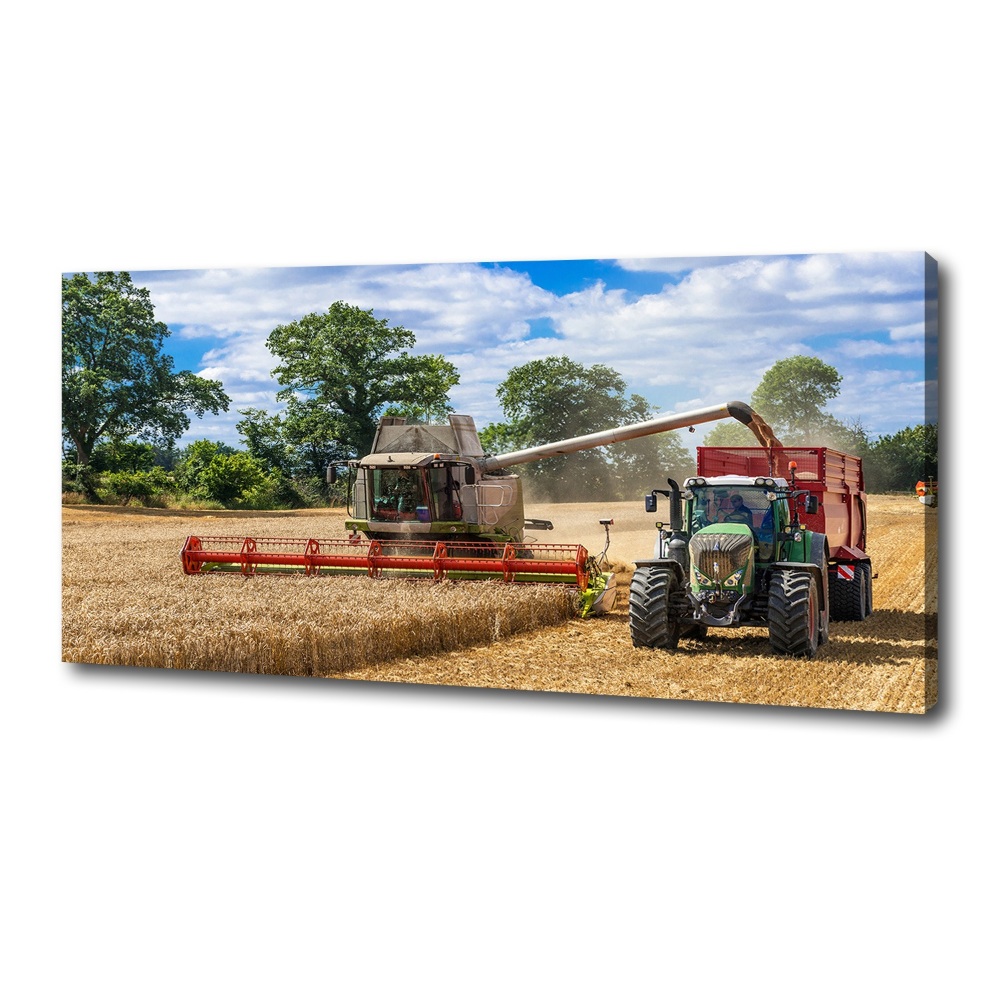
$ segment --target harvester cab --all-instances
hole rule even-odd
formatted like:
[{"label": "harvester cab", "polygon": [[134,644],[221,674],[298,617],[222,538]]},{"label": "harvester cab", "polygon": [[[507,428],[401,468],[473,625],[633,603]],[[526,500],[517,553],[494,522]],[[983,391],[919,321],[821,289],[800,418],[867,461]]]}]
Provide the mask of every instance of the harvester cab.
[{"label": "harvester cab", "polygon": [[773,649],[783,655],[812,657],[829,635],[829,606],[827,575],[828,552],[824,535],[804,529],[798,513],[815,513],[819,502],[805,490],[795,489],[794,479],[732,475],[688,478],[681,487],[669,479],[670,491],[655,490],[646,496],[646,512],[656,512],[658,494],[670,500],[670,523],[656,522],[657,536],[653,559],[637,562],[630,590],[630,628],[634,645],[674,649],[681,637],[703,638],[708,627],[768,625]]},{"label": "harvester cab", "polygon": [[[402,417],[382,417],[369,455],[349,463],[349,496],[347,529],[354,534],[381,541],[408,540],[482,542],[486,548],[524,542],[524,530],[549,530],[551,522],[525,520],[521,482],[517,476],[484,472],[480,463],[486,457],[471,417],[452,414],[446,426],[408,425]],[[335,482],[338,466],[328,466],[327,482]]]}]

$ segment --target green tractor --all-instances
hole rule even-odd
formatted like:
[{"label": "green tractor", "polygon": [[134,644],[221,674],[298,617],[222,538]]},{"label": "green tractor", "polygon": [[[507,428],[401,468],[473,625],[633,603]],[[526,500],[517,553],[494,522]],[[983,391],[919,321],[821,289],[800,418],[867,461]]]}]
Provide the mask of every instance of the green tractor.
[{"label": "green tractor", "polygon": [[637,561],[631,584],[629,606],[630,631],[634,646],[674,650],[681,638],[704,638],[709,627],[767,626],[772,647],[778,655],[810,658],[829,637],[828,543],[824,534],[806,529],[799,523],[799,506],[808,514],[816,514],[819,500],[807,490],[796,490],[793,471],[791,485],[785,478],[733,476],[687,478],[682,488],[668,478],[670,490],[653,490],[645,499],[647,513],[657,511],[657,493],[670,501],[670,525],[657,522],[658,535],[653,559]]}]

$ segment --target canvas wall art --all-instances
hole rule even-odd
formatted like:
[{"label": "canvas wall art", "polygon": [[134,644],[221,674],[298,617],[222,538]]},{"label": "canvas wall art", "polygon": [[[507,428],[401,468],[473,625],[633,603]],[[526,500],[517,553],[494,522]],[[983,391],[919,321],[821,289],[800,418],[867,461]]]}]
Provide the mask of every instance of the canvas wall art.
[{"label": "canvas wall art", "polygon": [[922,252],[683,258],[561,260],[132,272],[66,272],[62,277],[63,397],[63,658],[65,662],[180,671],[252,672],[324,679],[897,713],[926,713],[937,701],[937,263]]}]

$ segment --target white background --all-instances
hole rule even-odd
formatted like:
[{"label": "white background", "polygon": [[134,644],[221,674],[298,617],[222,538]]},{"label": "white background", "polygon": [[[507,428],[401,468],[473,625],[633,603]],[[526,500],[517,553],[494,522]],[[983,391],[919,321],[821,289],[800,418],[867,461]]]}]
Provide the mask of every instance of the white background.
[{"label": "white background", "polygon": [[[384,4],[364,15],[293,5],[54,5],[8,15],[4,83],[5,616],[8,645],[0,704],[2,767],[0,986],[12,997],[764,997],[979,995],[995,933],[996,656],[985,648],[993,626],[992,534],[957,515],[961,485],[996,486],[973,439],[990,440],[997,250],[996,70],[991,35],[966,3],[846,4],[826,8],[794,4],[684,6]],[[926,250],[940,261],[943,301],[942,701],[927,718],[76,667],[59,662],[58,275],[73,270],[839,251]],[[972,561],[957,558],[966,536],[978,538]]]}]

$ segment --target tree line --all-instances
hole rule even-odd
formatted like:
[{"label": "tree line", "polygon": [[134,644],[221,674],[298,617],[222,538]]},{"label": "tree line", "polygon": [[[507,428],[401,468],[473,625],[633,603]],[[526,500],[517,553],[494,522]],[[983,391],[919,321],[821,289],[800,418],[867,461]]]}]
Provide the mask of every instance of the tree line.
[{"label": "tree line", "polygon": [[[163,347],[170,330],[155,318],[148,290],[136,287],[126,271],[63,277],[63,492],[85,502],[283,510],[345,501],[347,476],[327,484],[326,465],[366,455],[381,415],[399,415],[418,422],[443,422],[452,411],[448,393],[459,381],[459,370],[440,355],[412,353],[414,333],[343,301],[272,330],[266,344],[278,363],[271,373],[279,385],[274,412],[253,406],[238,411],[241,448],[203,439],[176,447],[194,417],[227,412],[232,402],[220,382],[177,370]],[[875,438],[858,421],[845,426],[824,409],[839,392],[841,375],[817,358],[798,356],[777,361],[766,373],[750,400],[786,444],[828,445],[863,457],[869,492],[911,490],[919,479],[937,478],[937,427],[925,424]],[[559,355],[513,367],[498,385],[497,396],[504,419],[479,430],[486,452],[497,454],[649,419],[656,414],[646,398],[628,391],[626,380],[609,365],[585,366]],[[529,499],[544,501],[630,500],[670,477],[680,480],[695,472],[695,459],[678,431],[519,466]],[[705,444],[756,444],[745,426],[723,420],[708,433]]]}]

